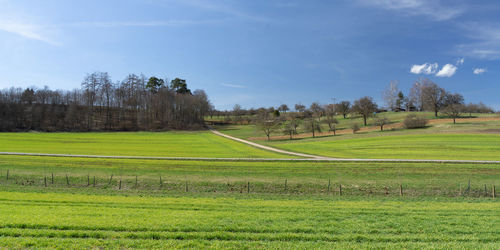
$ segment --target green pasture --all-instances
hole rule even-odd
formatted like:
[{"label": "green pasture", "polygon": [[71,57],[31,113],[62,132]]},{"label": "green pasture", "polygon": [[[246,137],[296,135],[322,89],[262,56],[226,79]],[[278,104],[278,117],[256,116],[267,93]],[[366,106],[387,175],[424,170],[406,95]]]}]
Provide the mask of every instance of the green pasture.
[{"label": "green pasture", "polygon": [[212,198],[196,197],[152,197],[93,195],[54,193],[47,194],[35,193],[0,192],[0,245],[9,248],[119,248],[290,248],[298,249],[311,248],[331,249],[336,248],[396,248],[400,249],[443,248],[457,249],[464,248],[498,249],[500,245],[500,208],[497,202],[489,200],[459,201],[437,200],[408,200],[388,199],[368,200],[332,199],[309,199],[299,200],[276,198],[263,199],[256,197],[243,198],[225,197]]},{"label": "green pasture", "polygon": [[345,158],[376,158],[381,159],[385,158],[402,159],[439,159],[462,160],[500,160],[500,134],[413,134],[411,135],[402,135],[369,137],[363,138],[341,139],[335,140],[334,136],[329,140],[306,140],[282,141],[270,143],[272,146],[292,151],[332,157]]},{"label": "green pasture", "polygon": [[227,158],[290,158],[290,156],[270,152],[259,149],[215,135],[208,131],[178,132],[122,132],[100,133],[0,133],[0,152],[15,152],[38,153],[97,155],[126,156],[147,156],[170,157],[205,157],[214,158],[218,157]]},{"label": "green pasture", "polygon": [[[500,129],[500,121],[475,121],[465,122],[461,121],[456,124],[451,123],[437,124],[433,124],[424,129],[396,129],[383,131],[363,132],[352,135],[346,134],[342,135],[343,138],[357,138],[362,137],[387,135],[387,132],[398,134],[411,134],[434,133],[447,133],[451,132],[460,133],[483,133],[490,129]],[[252,124],[248,125],[218,125],[214,127],[220,131],[229,135],[245,139],[258,137],[263,139],[258,141],[265,143],[265,134]],[[391,123],[397,123],[402,122],[407,115],[414,113],[420,116],[430,119],[445,119],[450,117],[442,116],[435,118],[433,112],[384,112],[372,117],[367,120],[367,126],[376,126],[375,119],[379,117],[385,117],[389,119]],[[338,124],[336,124],[337,130],[350,129],[351,124],[355,123],[364,128],[362,118],[353,114],[344,119],[342,116],[337,116]],[[472,117],[478,118],[485,117],[498,117],[498,114],[472,114]],[[279,136],[284,135],[279,128],[270,134],[273,136]],[[298,133],[306,133],[303,122],[298,129]],[[329,130],[328,125],[322,122],[321,127],[324,132]],[[468,115],[463,115],[463,118],[468,118]]]},{"label": "green pasture", "polygon": [[[211,194],[231,194],[248,193],[252,194],[309,195],[339,195],[339,184],[343,189],[343,195],[352,196],[399,196],[399,186],[403,186],[405,196],[420,197],[459,197],[461,188],[463,195],[474,197],[491,197],[492,185],[500,185],[500,164],[403,163],[392,162],[291,162],[201,161],[114,159],[102,159],[22,156],[0,156],[0,188],[7,190],[42,190],[46,192],[77,192],[107,194],[112,193],[122,194],[135,193],[150,195],[184,195],[188,193]],[[465,193],[470,179],[471,188]],[[7,170],[10,176],[7,180]],[[185,190],[188,184],[188,192]]]}]

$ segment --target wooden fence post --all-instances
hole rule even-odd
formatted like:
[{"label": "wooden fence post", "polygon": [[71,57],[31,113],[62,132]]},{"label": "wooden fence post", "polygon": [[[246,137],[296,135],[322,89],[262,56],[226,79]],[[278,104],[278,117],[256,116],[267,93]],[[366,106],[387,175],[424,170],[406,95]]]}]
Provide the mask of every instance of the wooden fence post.
[{"label": "wooden fence post", "polygon": [[54,175],[55,174],[51,173],[51,184],[54,184]]},{"label": "wooden fence post", "polygon": [[247,185],[247,193],[251,192],[250,191],[250,182],[248,182]]},{"label": "wooden fence post", "polygon": [[161,189],[163,185],[162,178],[160,175],[160,189]]},{"label": "wooden fence post", "polygon": [[7,170],[7,172],[6,179],[9,180],[9,170]]},{"label": "wooden fence post", "polygon": [[331,179],[329,179],[328,184],[328,194],[330,191],[331,183]]},{"label": "wooden fence post", "polygon": [[119,183],[119,190],[121,190],[122,184],[122,178],[120,178]]},{"label": "wooden fence post", "polygon": [[69,180],[69,178],[67,174],[66,175],[67,186],[69,186],[70,185]]},{"label": "wooden fence post", "polygon": [[188,181],[186,181],[185,184],[185,191],[188,192],[189,191],[188,186]]},{"label": "wooden fence post", "polygon": [[113,174],[111,174],[108,185],[111,185],[112,180],[113,176]]},{"label": "wooden fence post", "polygon": [[284,191],[287,191],[287,179],[285,179]]},{"label": "wooden fence post", "polygon": [[343,185],[339,184],[339,195],[342,196],[342,186]]},{"label": "wooden fence post", "polygon": [[94,175],[93,180],[93,187],[97,186],[96,185],[96,178]]},{"label": "wooden fence post", "polygon": [[44,186],[47,187],[47,178],[48,177],[44,176]]},{"label": "wooden fence post", "polygon": [[87,186],[90,186],[90,178],[88,173],[87,178]]},{"label": "wooden fence post", "polygon": [[135,187],[137,188],[138,181],[138,177],[136,174],[135,183]]},{"label": "wooden fence post", "polygon": [[492,190],[492,198],[496,198],[496,190],[495,185],[493,185]]},{"label": "wooden fence post", "polygon": [[462,196],[462,186],[463,185],[459,184],[459,196]]},{"label": "wooden fence post", "polygon": [[403,191],[402,184],[400,184],[400,191],[399,189],[400,193],[400,196],[403,196]]}]

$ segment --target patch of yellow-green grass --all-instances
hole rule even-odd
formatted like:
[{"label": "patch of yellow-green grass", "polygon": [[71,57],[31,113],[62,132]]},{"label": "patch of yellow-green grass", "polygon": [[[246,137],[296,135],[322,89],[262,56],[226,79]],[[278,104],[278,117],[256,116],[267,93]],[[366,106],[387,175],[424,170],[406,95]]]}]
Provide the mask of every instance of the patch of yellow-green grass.
[{"label": "patch of yellow-green grass", "polygon": [[255,197],[243,198],[221,197],[216,199],[199,197],[129,197],[97,195],[0,192],[1,199],[0,208],[0,246],[8,248],[44,247],[57,248],[164,248],[179,247],[202,248],[242,248],[249,247],[272,248],[328,249],[337,248],[419,248],[485,248],[498,249],[500,245],[500,227],[498,202],[487,200],[477,201],[455,200],[421,200],[375,199],[367,200],[329,199],[313,199],[295,200],[276,198],[264,199]]},{"label": "patch of yellow-green grass", "polygon": [[275,147],[292,151],[339,158],[363,158],[386,159],[439,159],[462,160],[500,160],[500,134],[412,134],[408,135],[380,136],[376,137],[355,138],[342,140],[308,140],[283,141],[271,143]]},{"label": "patch of yellow-green grass", "polygon": [[259,149],[215,135],[208,131],[197,131],[193,132],[117,132],[95,133],[0,133],[0,152],[14,152],[37,153],[94,155],[127,156],[183,157],[236,158],[291,158],[291,156],[274,153]]}]

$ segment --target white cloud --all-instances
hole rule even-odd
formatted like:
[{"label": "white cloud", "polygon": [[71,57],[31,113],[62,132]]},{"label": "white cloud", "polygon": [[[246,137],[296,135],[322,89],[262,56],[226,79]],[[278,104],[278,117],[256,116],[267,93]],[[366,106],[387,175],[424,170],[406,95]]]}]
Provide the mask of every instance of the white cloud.
[{"label": "white cloud", "polygon": [[482,74],[488,71],[486,70],[488,69],[482,68],[475,68],[474,70],[473,68],[473,73],[477,75]]},{"label": "white cloud", "polygon": [[365,5],[374,6],[395,11],[400,12],[405,15],[418,16],[416,15],[426,16],[437,21],[441,21],[453,19],[459,16],[467,9],[463,7],[456,4],[450,5],[443,4],[438,0],[357,0]]},{"label": "white cloud", "polygon": [[227,87],[234,88],[246,88],[246,86],[237,84],[221,83],[220,85]]},{"label": "white cloud", "polygon": [[61,45],[58,42],[54,41],[43,34],[43,28],[39,26],[18,22],[1,20],[0,20],[0,30],[26,38],[32,40],[36,40],[44,42],[53,45]]},{"label": "white cloud", "polygon": [[459,58],[456,63],[457,66],[462,65],[463,65],[464,61],[464,58]]},{"label": "white cloud", "polygon": [[436,73],[436,76],[441,77],[449,77],[453,76],[456,72],[457,68],[455,65],[449,64],[445,64],[440,71]]},{"label": "white cloud", "polygon": [[426,74],[428,75],[436,73],[438,66],[438,64],[436,63],[431,64],[429,63],[425,63],[421,65],[413,65],[410,70],[411,73],[416,74]]}]

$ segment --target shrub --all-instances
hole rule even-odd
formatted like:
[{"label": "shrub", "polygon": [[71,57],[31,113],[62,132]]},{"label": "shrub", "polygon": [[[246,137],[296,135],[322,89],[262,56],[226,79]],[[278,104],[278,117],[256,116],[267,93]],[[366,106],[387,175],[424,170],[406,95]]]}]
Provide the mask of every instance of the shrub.
[{"label": "shrub", "polygon": [[404,119],[403,124],[404,128],[411,129],[417,128],[421,128],[425,127],[428,121],[428,119],[423,117],[418,116],[414,114],[410,114]]},{"label": "shrub", "polygon": [[351,123],[351,128],[353,132],[353,134],[360,130],[359,125],[357,123],[353,123],[352,125]]}]

